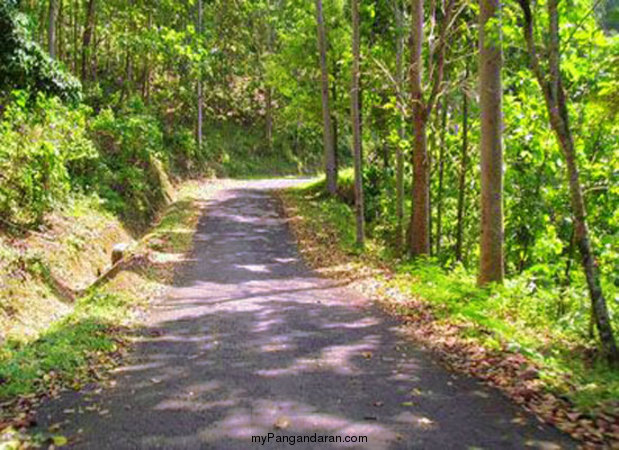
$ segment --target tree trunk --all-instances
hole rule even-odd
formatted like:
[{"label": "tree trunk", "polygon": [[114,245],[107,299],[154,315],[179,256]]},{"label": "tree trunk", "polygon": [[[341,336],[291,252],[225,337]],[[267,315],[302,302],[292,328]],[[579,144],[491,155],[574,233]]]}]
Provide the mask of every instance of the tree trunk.
[{"label": "tree trunk", "polygon": [[272,106],[272,90],[270,86],[267,86],[265,93],[265,101],[266,105],[265,110],[265,135],[266,133],[267,146],[270,152],[273,148],[273,129]]},{"label": "tree trunk", "polygon": [[[401,254],[403,247],[404,198],[404,154],[401,144],[405,137],[404,117],[401,109],[400,110],[400,123],[398,127],[399,142],[396,148],[396,217],[395,244],[397,252]],[[395,9],[397,33],[396,40],[396,65],[397,87],[397,101],[399,108],[403,107],[404,97],[402,93],[404,87],[403,58],[404,37],[403,30],[403,15],[402,6],[399,0],[395,0],[394,8]]]},{"label": "tree trunk", "polygon": [[412,0],[411,17],[411,62],[410,77],[414,133],[413,148],[413,172],[412,209],[410,231],[410,252],[413,257],[430,253],[429,234],[429,164],[427,148],[427,111],[422,96],[422,51],[424,14],[423,10],[424,4],[423,0]]},{"label": "tree trunk", "polygon": [[74,0],[73,5],[73,38],[72,61],[72,71],[76,76],[78,72],[78,58],[79,50],[78,52],[79,40],[79,0]]},{"label": "tree trunk", "polygon": [[[339,168],[339,154],[338,150],[339,146],[339,124],[337,115],[335,111],[331,111],[331,116],[333,133],[332,134],[334,153],[335,166],[336,174]],[[331,101],[333,105],[333,110],[337,110],[338,94],[337,86],[337,82],[339,75],[339,69],[337,63],[337,61],[333,61],[332,68],[333,72],[332,74],[333,78],[333,82],[331,84]]]},{"label": "tree trunk", "polygon": [[[273,125],[272,102],[273,91],[271,86],[267,84],[265,91],[265,134],[267,142],[267,146],[269,151],[273,150]],[[270,23],[268,23],[266,27],[267,33],[267,50],[270,55],[273,51],[273,31]],[[267,0],[267,8],[269,12],[271,8],[270,1]]]},{"label": "tree trunk", "polygon": [[445,96],[443,103],[441,122],[439,157],[439,180],[437,198],[436,238],[436,256],[440,253],[441,249],[442,229],[442,218],[443,196],[444,165],[445,163],[446,132],[447,124],[447,108],[448,106],[447,97]]},{"label": "tree trunk", "polygon": [[48,33],[48,51],[51,58],[54,59],[56,58],[56,35],[58,11],[58,0],[49,0],[49,10]]},{"label": "tree trunk", "polygon": [[96,0],[88,0],[85,25],[82,42],[81,80],[84,82],[89,79],[89,73],[88,68],[90,64],[91,43],[94,32],[96,4]]},{"label": "tree trunk", "polygon": [[364,245],[364,204],[362,174],[362,149],[361,134],[360,111],[360,47],[359,0],[351,0],[353,29],[352,50],[353,55],[352,72],[351,106],[353,133],[353,141],[355,188],[355,205],[356,227],[356,244],[360,246]]},{"label": "tree trunk", "polygon": [[[197,81],[197,122],[196,143],[198,154],[201,150],[203,141],[203,101],[202,78],[202,62],[200,60]],[[198,16],[197,25],[198,41],[200,44],[202,30],[203,12],[203,7],[202,0],[198,0]]]},{"label": "tree trunk", "polygon": [[[462,93],[463,97],[462,102],[462,141],[460,161],[461,163],[459,178],[458,200],[457,207],[456,245],[455,250],[456,260],[461,262],[463,259],[463,228],[464,212],[466,197],[466,176],[468,164],[468,96],[466,90],[463,89]],[[465,76],[465,83],[468,79],[469,73],[469,67],[467,62]]]},{"label": "tree trunk", "polygon": [[323,131],[325,158],[326,185],[328,191],[331,195],[335,195],[337,191],[337,170],[335,162],[335,150],[333,145],[333,141],[330,106],[329,105],[329,81],[327,68],[326,49],[326,35],[323,14],[322,0],[315,0],[316,8],[318,43],[319,56],[321,69],[321,91],[322,101]]},{"label": "tree trunk", "polygon": [[503,183],[502,115],[502,91],[501,74],[502,62],[500,8],[500,0],[480,0],[480,88],[481,134],[480,150],[481,156],[481,228],[479,285],[484,285],[490,282],[502,283],[504,274],[503,261],[503,207],[502,203]]},{"label": "tree trunk", "polygon": [[64,4],[62,0],[58,0],[59,4],[57,21],[58,25],[57,28],[58,28],[56,40],[57,42],[57,56],[58,60],[64,60],[65,52],[65,27],[64,23],[65,19],[65,8]]},{"label": "tree trunk", "polygon": [[96,22],[93,27],[93,32],[91,48],[91,56],[89,69],[90,71],[90,79],[95,82],[97,81],[98,73],[98,61],[99,53],[97,47],[98,42]]},{"label": "tree trunk", "polygon": [[[585,274],[592,304],[592,311],[604,350],[611,364],[619,365],[619,352],[616,345],[610,320],[606,301],[603,295],[599,278],[599,274],[592,249],[586,219],[586,211],[580,182],[572,134],[567,122],[559,117],[558,110],[564,110],[567,115],[566,105],[562,104],[551,113],[551,121],[552,127],[558,137],[560,145],[565,157],[566,161],[572,208],[575,221],[575,239],[581,255],[581,261]],[[564,98],[561,93],[559,98]]]},{"label": "tree trunk", "polygon": [[[144,56],[144,62],[142,75],[141,92],[142,98],[145,104],[149,104],[149,94],[150,72],[150,60],[151,56],[148,50]],[[152,27],[152,13],[149,9],[147,21],[147,25],[149,29]]]},{"label": "tree trunk", "polygon": [[[427,139],[428,145],[427,161],[428,160],[427,180],[428,206],[428,237],[429,255],[432,256],[434,247],[433,246],[433,213],[432,215],[433,207],[431,189],[431,182],[434,170],[433,167],[433,153],[437,146],[436,143],[436,133],[433,131]],[[427,122],[426,128],[431,125]],[[430,119],[428,116],[428,122]]]},{"label": "tree trunk", "polygon": [[38,42],[43,49],[46,45],[46,34],[49,30],[49,7],[46,7],[45,1],[41,1],[38,7],[38,18],[39,18],[37,26],[38,28],[37,32],[38,36]]},{"label": "tree trunk", "polygon": [[604,352],[610,364],[619,367],[619,355],[610,320],[606,301],[603,294],[587,227],[585,204],[581,187],[573,138],[570,126],[566,95],[562,83],[560,69],[560,46],[558,8],[558,0],[548,0],[549,31],[548,59],[549,77],[545,75],[539,61],[534,40],[534,17],[532,13],[529,0],[519,0],[524,16],[524,34],[529,54],[531,68],[544,95],[551,125],[566,161],[572,211],[574,216],[574,237],[581,255],[581,261],[585,275],[592,305],[592,315],[596,325]]}]

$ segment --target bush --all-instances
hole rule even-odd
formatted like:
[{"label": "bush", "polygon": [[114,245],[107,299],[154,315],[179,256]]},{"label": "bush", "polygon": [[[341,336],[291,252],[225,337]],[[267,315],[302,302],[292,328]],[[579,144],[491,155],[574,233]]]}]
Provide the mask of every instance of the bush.
[{"label": "bush", "polygon": [[41,222],[44,214],[57,203],[64,200],[70,189],[69,167],[73,164],[79,165],[85,160],[93,160],[96,156],[96,151],[86,134],[87,109],[83,108],[71,108],[64,105],[56,98],[49,98],[41,94],[37,96],[33,105],[28,106],[28,94],[22,91],[13,93],[13,100],[7,107],[0,128],[0,214],[10,222],[25,225],[36,225]]},{"label": "bush", "polygon": [[18,12],[12,1],[4,1],[0,2],[0,56],[0,96],[5,97],[15,90],[27,90],[31,95],[31,100],[36,101],[37,93],[44,93],[53,96],[58,96],[63,100],[77,104],[81,98],[81,84],[76,78],[64,71],[59,63],[51,59],[48,54],[41,49],[39,45],[30,38],[26,25],[27,21],[26,17]]},{"label": "bush", "polygon": [[32,104],[26,91],[15,91],[13,100],[7,107],[0,123],[0,213],[6,222],[27,227],[40,225],[45,213],[64,201],[72,189],[88,193],[95,192],[103,199],[105,207],[139,228],[152,219],[157,211],[171,196],[171,189],[163,163],[166,159],[159,122],[148,113],[140,101],[134,101],[115,115],[109,108],[89,121],[90,112],[86,107],[75,108],[64,105],[58,98],[49,98],[40,93]]},{"label": "bush", "polygon": [[105,206],[136,226],[140,226],[153,218],[156,210],[170,198],[170,187],[162,161],[167,162],[163,144],[163,136],[159,122],[148,113],[139,99],[132,99],[126,108],[116,114],[110,109],[103,110],[92,122],[92,136],[100,152],[102,161],[97,167],[97,172],[94,176],[100,195],[105,201]]}]

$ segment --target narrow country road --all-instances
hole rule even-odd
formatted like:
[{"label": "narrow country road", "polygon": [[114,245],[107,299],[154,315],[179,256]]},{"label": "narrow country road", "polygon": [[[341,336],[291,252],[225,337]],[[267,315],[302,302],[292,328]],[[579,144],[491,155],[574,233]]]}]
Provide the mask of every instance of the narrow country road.
[{"label": "narrow country road", "polygon": [[[115,376],[116,386],[98,393],[68,393],[42,407],[38,419],[41,427],[71,419],[62,431],[66,435],[80,433],[74,447],[91,449],[160,448],[248,449],[257,448],[473,449],[574,448],[574,442],[554,429],[540,424],[497,392],[470,378],[454,375],[438,365],[430,355],[404,340],[397,321],[336,281],[318,278],[300,259],[277,201],[268,190],[295,183],[291,180],[247,181],[219,191],[210,202],[199,224],[191,257],[168,295],[155,305],[133,353]],[[342,443],[298,442],[292,447],[289,436],[315,436],[324,436],[341,437]],[[367,443],[345,443],[346,438],[367,436]],[[274,434],[264,445],[252,441],[252,436],[266,436]],[[96,412],[85,408],[94,399],[100,406]],[[66,409],[82,409],[82,414],[65,415]]]}]

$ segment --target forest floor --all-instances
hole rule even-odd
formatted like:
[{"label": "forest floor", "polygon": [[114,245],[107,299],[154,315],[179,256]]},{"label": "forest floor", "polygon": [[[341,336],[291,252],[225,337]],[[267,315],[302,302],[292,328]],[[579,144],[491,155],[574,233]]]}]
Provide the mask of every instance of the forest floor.
[{"label": "forest floor", "polygon": [[367,442],[352,444],[324,443],[325,448],[345,446],[352,448],[575,448],[576,442],[511,402],[497,390],[443,367],[433,355],[410,340],[404,322],[390,314],[340,280],[324,277],[308,267],[299,253],[279,199],[271,191],[300,183],[294,180],[229,182],[206,201],[193,238],[193,248],[177,273],[174,286],[151,307],[143,326],[133,334],[133,349],[104,386],[90,385],[80,391],[63,392],[40,406],[32,435],[55,433],[53,442],[84,448],[251,448],[261,446],[251,436],[261,436],[271,448],[289,448],[291,441],[301,448],[323,447],[303,440],[329,436],[342,437],[367,436]]}]

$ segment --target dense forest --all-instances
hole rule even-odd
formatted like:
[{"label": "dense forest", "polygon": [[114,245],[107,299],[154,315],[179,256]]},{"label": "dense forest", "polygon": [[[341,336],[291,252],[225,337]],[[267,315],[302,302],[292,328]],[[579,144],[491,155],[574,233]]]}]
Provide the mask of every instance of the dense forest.
[{"label": "dense forest", "polygon": [[0,230],[8,236],[44,230],[48,213],[80,197],[94,197],[103,208],[121,218],[131,231],[144,229],[168,201],[168,182],[199,176],[235,177],[324,173],[323,194],[349,205],[355,213],[355,252],[368,251],[368,239],[397,261],[426,261],[447,274],[467,272],[482,286],[504,284],[520,292],[523,314],[553,324],[594,351],[596,364],[618,365],[619,286],[619,3],[615,0],[520,0],[504,3],[499,0],[314,0],[1,0],[0,13]]}]

